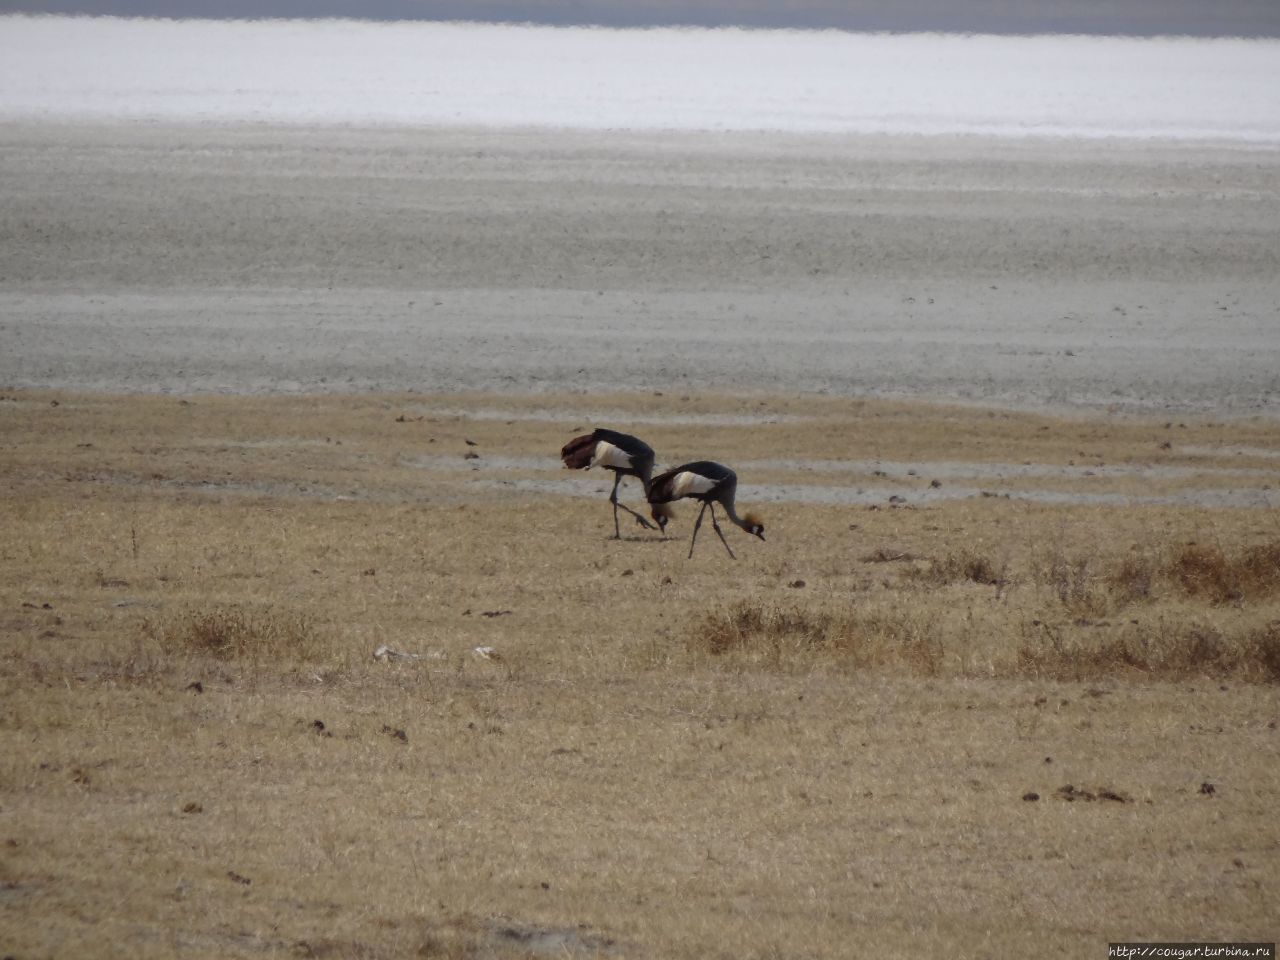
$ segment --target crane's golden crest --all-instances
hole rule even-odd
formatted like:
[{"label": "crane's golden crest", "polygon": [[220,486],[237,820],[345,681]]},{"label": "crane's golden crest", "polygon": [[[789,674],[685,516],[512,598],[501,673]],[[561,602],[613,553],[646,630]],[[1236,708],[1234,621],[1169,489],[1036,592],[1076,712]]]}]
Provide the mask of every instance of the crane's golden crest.
[{"label": "crane's golden crest", "polygon": [[759,514],[749,511],[744,514],[743,521],[749,525],[763,527],[764,523],[762,518]]},{"label": "crane's golden crest", "polygon": [[653,516],[662,516],[669,520],[675,517],[675,513],[674,504],[670,502],[662,503],[650,503]]}]

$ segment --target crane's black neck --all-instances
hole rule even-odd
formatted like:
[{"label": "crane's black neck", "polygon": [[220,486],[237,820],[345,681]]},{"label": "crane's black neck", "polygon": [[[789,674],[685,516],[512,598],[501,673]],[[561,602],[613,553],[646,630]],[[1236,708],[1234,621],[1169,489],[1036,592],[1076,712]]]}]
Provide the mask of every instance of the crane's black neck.
[{"label": "crane's black neck", "polygon": [[737,515],[733,498],[726,498],[721,504],[730,520],[741,529],[748,530],[751,525]]}]

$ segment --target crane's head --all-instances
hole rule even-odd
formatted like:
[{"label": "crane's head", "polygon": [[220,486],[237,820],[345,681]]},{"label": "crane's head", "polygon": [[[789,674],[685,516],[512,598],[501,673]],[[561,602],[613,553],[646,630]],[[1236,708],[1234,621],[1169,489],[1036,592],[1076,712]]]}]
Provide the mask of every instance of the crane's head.
[{"label": "crane's head", "polygon": [[665,527],[669,521],[674,515],[673,505],[670,503],[650,503],[651,515],[658,527],[660,531],[665,532]]},{"label": "crane's head", "polygon": [[764,535],[764,524],[759,516],[748,511],[743,518],[744,524],[743,529],[747,532],[760,538],[762,541],[766,539]]}]

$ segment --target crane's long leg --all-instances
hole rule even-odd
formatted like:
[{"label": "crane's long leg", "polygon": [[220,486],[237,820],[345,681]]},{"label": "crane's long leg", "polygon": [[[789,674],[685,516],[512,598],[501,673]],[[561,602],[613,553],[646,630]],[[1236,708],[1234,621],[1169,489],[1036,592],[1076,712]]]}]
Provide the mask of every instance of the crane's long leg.
[{"label": "crane's long leg", "polygon": [[729,553],[730,557],[736,560],[736,557],[724,537],[715,515],[714,507],[709,501],[707,505],[711,507],[711,515],[713,527]]},{"label": "crane's long leg", "polygon": [[656,529],[655,525],[642,515],[623,504],[619,502],[616,505],[633,516],[639,525],[646,529]]},{"label": "crane's long leg", "polygon": [[620,503],[617,498],[617,493],[623,474],[615,472],[615,478],[614,485],[609,498],[612,504],[615,524],[615,539],[620,539],[620,532],[618,520],[618,509],[620,508],[632,515],[643,528],[654,529],[654,525],[641,515],[624,504]]},{"label": "crane's long leg", "polygon": [[609,498],[613,508],[613,517],[615,525],[615,539],[620,539],[620,533],[618,517],[618,507],[617,492],[621,479],[621,474],[615,472],[614,477],[615,477],[613,487]]},{"label": "crane's long leg", "polygon": [[703,514],[707,508],[708,503],[704,502],[696,520],[692,535],[689,553],[687,559],[691,559],[696,541],[696,537],[702,520]]}]

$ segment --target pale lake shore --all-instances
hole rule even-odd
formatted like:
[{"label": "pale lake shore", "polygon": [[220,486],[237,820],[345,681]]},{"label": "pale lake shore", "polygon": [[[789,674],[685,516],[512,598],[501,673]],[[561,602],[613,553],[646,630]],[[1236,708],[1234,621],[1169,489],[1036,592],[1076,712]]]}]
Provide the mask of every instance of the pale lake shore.
[{"label": "pale lake shore", "polygon": [[787,392],[950,401],[1033,409],[1272,416],[1280,406],[1280,151],[1240,144],[955,137],[678,133],[131,122],[85,123],[9,121],[0,132],[0,386],[117,392],[224,393],[697,390]]}]

